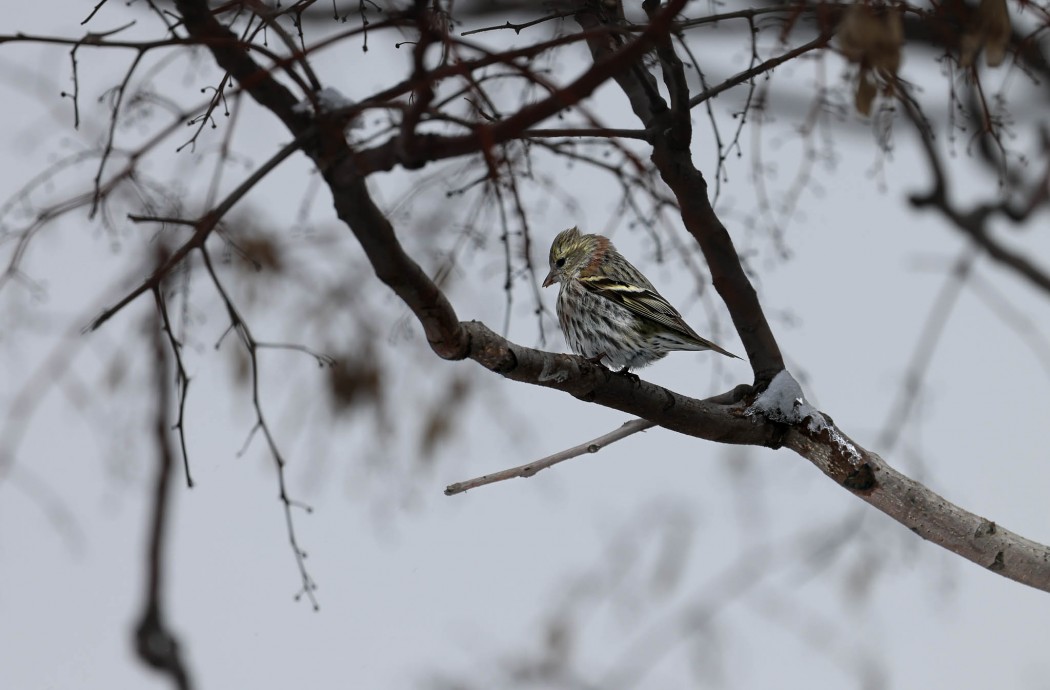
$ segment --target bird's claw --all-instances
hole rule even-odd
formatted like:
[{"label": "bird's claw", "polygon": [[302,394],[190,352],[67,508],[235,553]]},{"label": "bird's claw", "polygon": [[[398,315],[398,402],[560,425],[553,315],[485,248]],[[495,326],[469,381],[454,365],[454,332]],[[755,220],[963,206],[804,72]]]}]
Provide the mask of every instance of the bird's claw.
[{"label": "bird's claw", "polygon": [[584,360],[591,364],[604,367],[605,366],[601,361],[606,355],[602,353],[598,355],[593,357],[585,357]]},{"label": "bird's claw", "polygon": [[[613,373],[624,376],[637,385],[640,381],[639,375],[630,372],[628,365]],[[593,357],[584,357],[583,359],[589,363],[603,368],[609,371],[609,369],[601,360],[606,357],[605,353],[602,353]]]},{"label": "bird's claw", "polygon": [[618,374],[624,376],[633,382],[634,384],[639,385],[640,383],[640,377],[636,374],[632,373],[626,365],[622,369],[616,372]]}]

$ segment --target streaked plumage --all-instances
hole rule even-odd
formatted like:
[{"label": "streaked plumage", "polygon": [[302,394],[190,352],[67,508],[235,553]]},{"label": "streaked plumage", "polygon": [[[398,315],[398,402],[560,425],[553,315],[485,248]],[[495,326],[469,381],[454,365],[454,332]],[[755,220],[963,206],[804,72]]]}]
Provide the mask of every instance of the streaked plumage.
[{"label": "streaked plumage", "polygon": [[608,238],[594,234],[583,234],[575,227],[558,233],[552,244],[549,258],[550,272],[543,283],[544,288],[559,281],[560,287],[557,303],[559,321],[569,347],[575,353],[588,358],[601,358],[601,362],[614,369],[642,367],[664,356],[671,350],[713,350],[729,357],[737,357],[698,335],[682,318],[679,312],[664,299],[644,276],[618,252]]}]

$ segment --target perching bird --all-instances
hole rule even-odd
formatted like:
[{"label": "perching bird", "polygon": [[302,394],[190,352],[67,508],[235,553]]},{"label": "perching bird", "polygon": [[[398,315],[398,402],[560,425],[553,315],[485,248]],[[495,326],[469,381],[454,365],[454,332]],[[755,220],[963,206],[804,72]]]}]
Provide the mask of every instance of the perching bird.
[{"label": "perching bird", "polygon": [[558,233],[552,244],[549,257],[550,271],[543,283],[544,288],[556,282],[561,283],[557,303],[557,311],[561,327],[570,348],[575,354],[607,364],[610,368],[626,370],[644,366],[676,350],[713,350],[729,357],[737,356],[700,336],[684,321],[679,312],[662,297],[644,275],[619,253],[608,238],[595,234],[581,234],[576,226]]}]

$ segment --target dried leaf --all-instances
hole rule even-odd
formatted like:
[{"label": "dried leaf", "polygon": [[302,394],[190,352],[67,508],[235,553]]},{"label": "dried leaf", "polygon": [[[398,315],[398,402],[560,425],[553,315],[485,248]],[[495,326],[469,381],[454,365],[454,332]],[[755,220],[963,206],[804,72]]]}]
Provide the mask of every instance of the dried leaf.
[{"label": "dried leaf", "polygon": [[283,265],[279,246],[269,237],[256,235],[238,240],[238,244],[245,260],[256,268],[280,273]]},{"label": "dried leaf", "polygon": [[972,16],[968,26],[960,42],[960,64],[964,67],[972,67],[978,53],[983,49],[987,64],[991,67],[999,66],[1003,61],[1011,38],[1012,28],[1006,0],[982,0]]},{"label": "dried leaf", "polygon": [[461,405],[469,390],[466,380],[457,377],[451,381],[443,396],[436,403],[429,413],[420,437],[420,458],[425,461],[432,459],[433,455],[440,443],[451,437],[461,413]]},{"label": "dried leaf", "polygon": [[903,29],[900,12],[897,8],[876,8],[865,2],[857,2],[847,10],[836,32],[836,40],[840,51],[849,60],[866,68],[873,69],[883,73],[894,74],[898,71],[901,60],[901,48],[903,44]]},{"label": "dried leaf", "polygon": [[371,353],[366,351],[355,355],[346,354],[336,357],[336,364],[328,369],[328,377],[329,391],[333,406],[338,411],[347,412],[356,405],[380,402],[382,395],[382,375]]},{"label": "dried leaf", "polygon": [[855,95],[855,105],[857,112],[868,117],[871,113],[872,105],[877,92],[877,86],[869,71],[862,69],[860,73],[857,87]]}]

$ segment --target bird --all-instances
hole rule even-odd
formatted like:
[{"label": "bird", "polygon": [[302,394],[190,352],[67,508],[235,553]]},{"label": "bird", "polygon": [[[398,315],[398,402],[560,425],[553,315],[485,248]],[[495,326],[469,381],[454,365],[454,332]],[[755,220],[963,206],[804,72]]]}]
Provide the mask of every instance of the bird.
[{"label": "bird", "polygon": [[607,237],[596,234],[582,234],[576,226],[561,232],[553,239],[549,255],[550,271],[541,285],[545,288],[560,282],[557,306],[559,322],[569,348],[576,354],[624,373],[649,364],[663,357],[670,351],[691,351],[712,350],[728,357],[740,358],[699,335],[684,320],[681,315],[655,288],[646,277],[621,254]]}]

